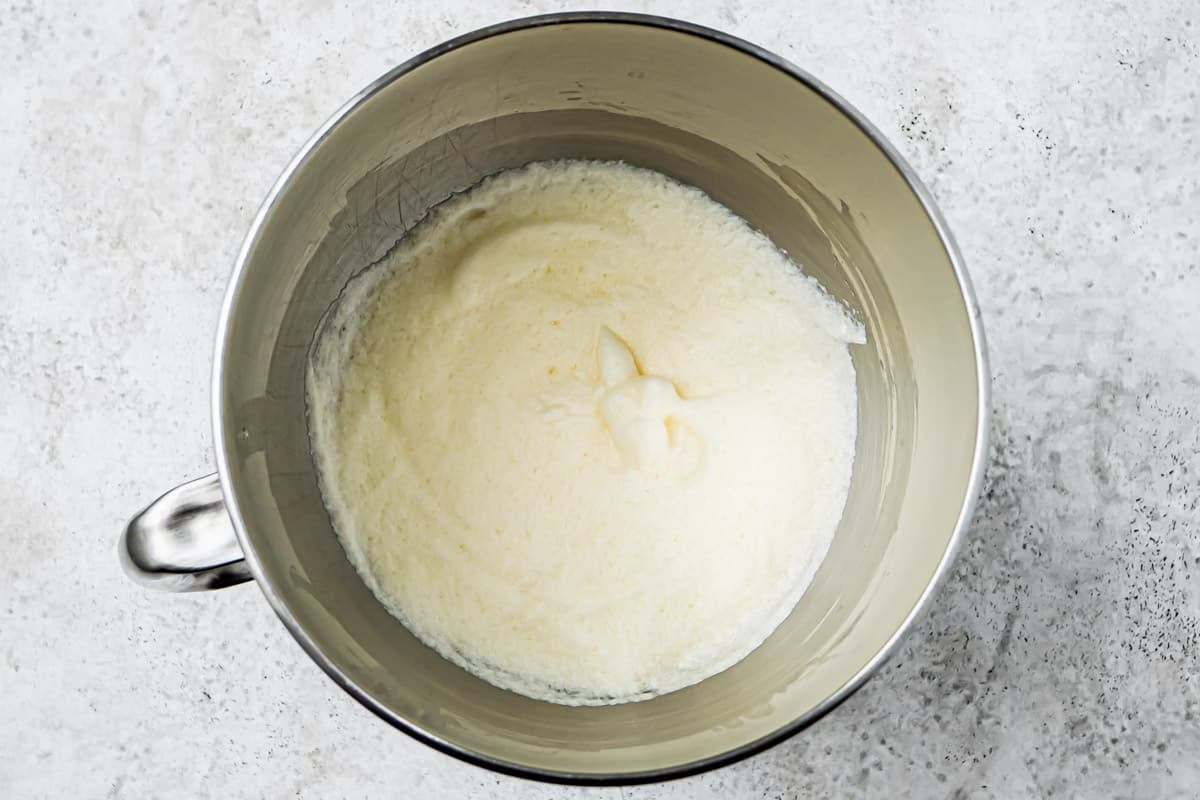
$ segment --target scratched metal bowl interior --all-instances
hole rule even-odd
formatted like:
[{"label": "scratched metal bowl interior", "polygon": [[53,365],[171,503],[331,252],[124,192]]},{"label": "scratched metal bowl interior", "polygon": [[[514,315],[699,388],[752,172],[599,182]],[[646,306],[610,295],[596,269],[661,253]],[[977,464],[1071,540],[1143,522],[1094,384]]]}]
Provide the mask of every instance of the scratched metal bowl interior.
[{"label": "scratched metal bowl interior", "polygon": [[[741,43],[693,29],[639,23],[593,20],[509,28],[451,46],[379,82],[328,129],[297,163],[249,242],[236,291],[231,294],[217,402],[219,444],[229,458],[225,477],[256,572],[293,631],[343,685],[385,718],[443,749],[498,768],[563,780],[643,779],[678,774],[745,754],[816,718],[865,678],[890,647],[942,570],[974,488],[981,408],[981,355],[953,249],[914,183],[871,132],[806,76]],[[378,261],[431,206],[489,174],[540,159],[614,159],[657,170],[702,189],[769,236],[865,323],[868,343],[852,349],[859,390],[859,437],[850,497],[836,539],[812,585],[790,617],[746,660],[698,685],[642,703],[575,709],[537,701],[492,687],[427,649],[382,608],[346,560],[320,500],[308,443],[304,397],[305,360],[322,316],[352,275]]]}]

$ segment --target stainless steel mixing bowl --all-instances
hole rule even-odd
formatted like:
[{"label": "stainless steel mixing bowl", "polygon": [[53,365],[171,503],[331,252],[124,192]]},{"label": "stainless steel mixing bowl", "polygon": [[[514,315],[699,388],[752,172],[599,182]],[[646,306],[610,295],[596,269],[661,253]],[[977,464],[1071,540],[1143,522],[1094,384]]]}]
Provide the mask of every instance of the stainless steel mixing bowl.
[{"label": "stainless steel mixing bowl", "polygon": [[[984,466],[988,386],[982,330],[961,259],[927,192],[882,135],[816,79],[769,53],[722,33],[667,19],[621,14],[564,14],[503,23],[438,46],[388,73],[347,104],[319,130],[284,172],[255,219],[236,264],[221,317],[214,366],[214,431],[219,474],[171,491],[132,521],[123,540],[121,554],[132,575],[170,589],[211,588],[254,577],[291,634],[337,683],[389,723],[450,754],[493,769],[550,780],[607,783],[660,780],[718,766],[762,749],[810,724],[861,685],[894,648],[943,575],[970,516]],[[552,158],[616,159],[655,169],[701,188],[770,236],[866,323],[868,344],[852,349],[858,377],[860,428],[851,494],[835,541],[815,580],[793,613],[763,645],[735,667],[689,688],[642,703],[571,709],[492,688],[422,645],[375,600],[343,555],[320,499],[308,446],[304,400],[304,362],[320,320],[350,276],[380,259],[431,206],[496,170]]]}]

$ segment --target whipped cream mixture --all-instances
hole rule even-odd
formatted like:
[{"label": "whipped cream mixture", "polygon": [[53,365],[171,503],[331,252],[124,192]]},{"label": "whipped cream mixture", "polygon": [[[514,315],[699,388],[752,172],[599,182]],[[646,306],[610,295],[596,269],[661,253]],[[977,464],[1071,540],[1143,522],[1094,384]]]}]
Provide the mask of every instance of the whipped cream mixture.
[{"label": "whipped cream mixture", "polygon": [[309,364],[308,395],[313,450],[327,507],[347,555],[380,601],[416,635],[447,658],[495,685],[536,698],[578,706],[639,700],[684,687],[731,666],[757,647],[793,609],[827,550],[847,498],[856,436],[856,390],[848,343],[864,341],[861,327],[767,239],[708,196],[651,171],[603,162],[547,162],[499,174],[440,205],[401,242],[387,262],[353,279],[328,318]]}]

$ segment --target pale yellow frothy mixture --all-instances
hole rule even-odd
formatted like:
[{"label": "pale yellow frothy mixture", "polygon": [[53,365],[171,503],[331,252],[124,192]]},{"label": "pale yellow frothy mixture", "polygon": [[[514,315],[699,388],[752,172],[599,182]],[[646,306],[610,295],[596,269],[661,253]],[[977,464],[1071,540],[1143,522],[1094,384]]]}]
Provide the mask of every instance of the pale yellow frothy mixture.
[{"label": "pale yellow frothy mixture", "polygon": [[829,547],[848,492],[856,431],[855,377],[846,343],[863,341],[860,327],[762,235],[704,194],[649,171],[611,163],[557,161],[503,173],[446,202],[404,239],[387,263],[353,280],[326,325],[310,364],[308,385],[312,439],[324,497],[345,552],[376,595],[415,634],[446,657],[494,684],[533,697],[572,705],[640,700],[694,683],[736,663],[761,643],[793,608]]}]

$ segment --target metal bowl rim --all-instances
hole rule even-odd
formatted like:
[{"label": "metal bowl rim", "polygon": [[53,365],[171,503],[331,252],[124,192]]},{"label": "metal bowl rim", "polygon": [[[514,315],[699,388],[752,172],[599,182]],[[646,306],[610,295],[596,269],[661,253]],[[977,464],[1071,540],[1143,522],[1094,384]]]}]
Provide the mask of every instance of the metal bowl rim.
[{"label": "metal bowl rim", "polygon": [[[959,250],[930,193],[899,153],[857,109],[812,75],[770,51],[729,34],[697,24],[655,15],[613,12],[570,12],[539,15],[499,23],[458,36],[431,48],[389,70],[350,99],[309,138],[276,180],[253,220],[237,256],[219,315],[212,375],[212,414],[217,467],[225,500],[245,557],[267,601],[301,647],[339,686],[386,722],[440,751],[477,766],[518,777],[574,785],[628,785],[676,779],[725,766],[765,750],[808,727],[851,696],[894,654],[902,637],[918,619],[950,569],[972,517],[987,463],[990,384],[985,338],[977,302]],[[780,70],[811,89],[853,122],[892,163],[923,207],[949,257],[968,317],[976,362],[978,407],[975,446],[969,481],[951,539],[931,580],[911,611],[877,654],[843,685],[817,706],[767,735],[723,753],[661,769],[631,772],[581,773],[539,769],[470,751],[440,738],[396,714],[341,672],[302,627],[268,579],[246,532],[230,470],[230,459],[224,448],[224,364],[229,345],[229,325],[240,298],[248,261],[262,228],[295,175],[336,126],[378,92],[414,69],[444,54],[482,40],[522,30],[559,25],[590,23],[618,24],[654,27],[694,36],[735,49]]]}]

